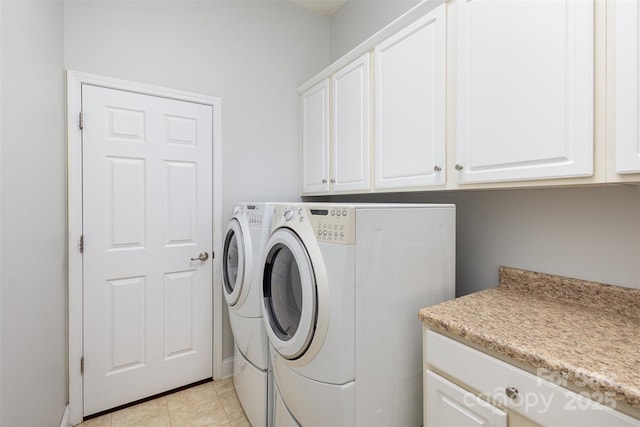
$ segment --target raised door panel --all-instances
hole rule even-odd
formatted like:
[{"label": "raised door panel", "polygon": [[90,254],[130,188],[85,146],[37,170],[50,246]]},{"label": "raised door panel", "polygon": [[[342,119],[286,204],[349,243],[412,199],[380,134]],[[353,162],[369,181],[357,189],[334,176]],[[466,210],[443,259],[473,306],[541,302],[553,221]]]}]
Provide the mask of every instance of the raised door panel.
[{"label": "raised door panel", "polygon": [[615,161],[617,174],[640,173],[640,69],[639,65],[640,55],[640,6],[637,1],[627,0],[622,0],[615,3],[616,8],[615,37],[616,46],[615,55],[616,66],[615,79],[616,84],[615,95],[615,126],[616,132],[615,136],[616,152]]},{"label": "raised door panel", "polygon": [[139,248],[144,249],[146,242],[146,231],[145,224],[147,207],[146,200],[145,159],[110,156],[106,156],[107,168],[107,230],[109,237],[108,250]]},{"label": "raised door panel", "polygon": [[302,193],[320,193],[329,191],[329,102],[329,79],[327,78],[302,94],[302,100],[302,175],[303,179],[302,188]]},{"label": "raised door panel", "polygon": [[441,5],[420,19],[378,45],[374,50],[375,110],[375,189],[381,189],[435,185],[445,184],[445,57],[446,35],[446,5]]},{"label": "raised door panel", "polygon": [[507,414],[501,410],[480,399],[471,393],[445,379],[429,370],[424,370],[424,393],[425,397],[424,416],[425,427],[461,427],[465,426],[474,427],[507,427]]},{"label": "raised door panel", "polygon": [[371,112],[370,101],[370,53],[366,54],[332,76],[332,91],[333,121],[332,125],[333,139],[333,174],[331,178],[332,190],[337,192],[348,191],[369,190],[370,186],[370,116]]},{"label": "raised door panel", "polygon": [[165,245],[169,246],[190,245],[195,245],[197,241],[196,235],[197,231],[198,198],[197,196],[198,170],[196,162],[170,161],[165,160],[167,183],[165,200],[166,200],[165,230],[164,235],[166,239]]},{"label": "raised door panel", "polygon": [[593,174],[593,158],[594,30],[593,1],[560,0],[556,1],[537,1],[465,0],[456,2],[457,53],[456,58],[456,138],[458,181],[464,183],[508,181],[588,176]]}]

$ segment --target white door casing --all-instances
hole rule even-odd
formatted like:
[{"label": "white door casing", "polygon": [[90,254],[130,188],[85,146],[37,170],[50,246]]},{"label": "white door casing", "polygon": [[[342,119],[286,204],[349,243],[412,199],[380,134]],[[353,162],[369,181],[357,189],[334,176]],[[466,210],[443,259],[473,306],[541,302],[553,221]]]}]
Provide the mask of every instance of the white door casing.
[{"label": "white door casing", "polygon": [[[83,416],[201,379],[222,374],[221,335],[221,314],[219,261],[211,257],[220,247],[220,179],[219,138],[220,101],[214,98],[77,73],[69,72],[69,275],[70,406],[72,423],[80,422]],[[82,97],[84,136],[74,129]],[[84,257],[77,251],[78,233],[84,234]],[[190,261],[202,252],[208,252],[210,259]],[[77,369],[84,354],[84,382]],[[81,168],[84,159],[84,179]]]}]

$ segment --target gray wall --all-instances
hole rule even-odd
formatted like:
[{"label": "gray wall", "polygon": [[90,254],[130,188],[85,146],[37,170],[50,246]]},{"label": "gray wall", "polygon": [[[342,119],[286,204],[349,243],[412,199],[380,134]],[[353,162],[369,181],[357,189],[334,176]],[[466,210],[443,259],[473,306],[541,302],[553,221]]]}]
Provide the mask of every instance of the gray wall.
[{"label": "gray wall", "polygon": [[[65,68],[221,97],[223,101],[223,219],[226,223],[237,200],[291,200],[299,197],[298,101],[295,88],[329,63],[329,19],[283,1],[143,2],[19,1],[0,1],[1,33],[1,68],[0,179],[0,254],[0,345],[3,354],[0,363],[0,426],[58,426],[67,401],[66,282],[66,195]],[[229,326],[225,325],[224,357],[234,354]]]},{"label": "gray wall", "polygon": [[[275,201],[299,199],[300,154],[297,86],[329,64],[329,18],[309,11],[286,1],[236,1],[126,1],[66,1],[64,14],[65,67],[69,69],[221,97],[222,101],[223,163],[223,224],[227,223],[236,202],[244,200]],[[234,355],[230,326],[225,322],[223,348],[224,358]]]},{"label": "gray wall", "polygon": [[331,22],[331,39],[330,56],[332,63],[352,49],[415,5],[421,0],[349,0],[330,18]]},{"label": "gray wall", "polygon": [[63,9],[61,1],[3,1],[1,5],[1,28],[2,92],[0,189],[1,201],[1,258],[0,262],[1,320],[1,426],[59,426],[67,401],[66,319],[66,215],[65,128],[63,54]]},{"label": "gray wall", "polygon": [[[331,198],[337,201],[424,202],[444,202],[457,204],[457,294],[462,295],[497,285],[497,266],[504,265],[626,286],[640,288],[640,187],[628,186],[603,186],[588,188],[568,188],[445,192],[403,193]],[[375,0],[349,0],[331,19],[331,60],[351,49],[404,12],[415,2]]]},{"label": "gray wall", "polygon": [[498,266],[503,265],[625,286],[640,288],[640,187],[628,186],[602,186],[604,187],[506,190],[479,190],[475,191],[406,193],[331,197],[332,201],[455,203],[457,208],[457,229],[456,292],[458,296],[495,286],[498,279]]}]

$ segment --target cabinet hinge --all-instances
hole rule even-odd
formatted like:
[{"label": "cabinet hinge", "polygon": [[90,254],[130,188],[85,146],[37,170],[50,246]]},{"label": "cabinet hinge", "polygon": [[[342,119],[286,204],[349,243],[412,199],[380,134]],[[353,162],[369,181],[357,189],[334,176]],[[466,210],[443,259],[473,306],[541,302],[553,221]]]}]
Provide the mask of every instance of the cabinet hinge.
[{"label": "cabinet hinge", "polygon": [[84,373],[84,357],[81,357],[80,362],[80,372],[82,376]]},{"label": "cabinet hinge", "polygon": [[79,241],[78,248],[80,253],[83,253],[84,251],[84,237],[85,236],[81,235]]},{"label": "cabinet hinge", "polygon": [[79,128],[82,129],[83,129],[83,112],[80,112],[79,115]]}]

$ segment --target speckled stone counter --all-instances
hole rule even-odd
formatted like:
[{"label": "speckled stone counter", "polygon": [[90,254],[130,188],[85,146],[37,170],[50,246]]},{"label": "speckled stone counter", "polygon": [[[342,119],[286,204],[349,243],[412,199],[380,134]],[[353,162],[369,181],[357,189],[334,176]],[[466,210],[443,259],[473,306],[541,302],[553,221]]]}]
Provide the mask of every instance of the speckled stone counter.
[{"label": "speckled stone counter", "polygon": [[444,330],[453,335],[537,368],[542,368],[594,391],[607,392],[617,400],[640,409],[640,289],[633,289],[504,267],[500,267],[498,287],[494,288],[421,309],[418,317],[431,328]]}]

